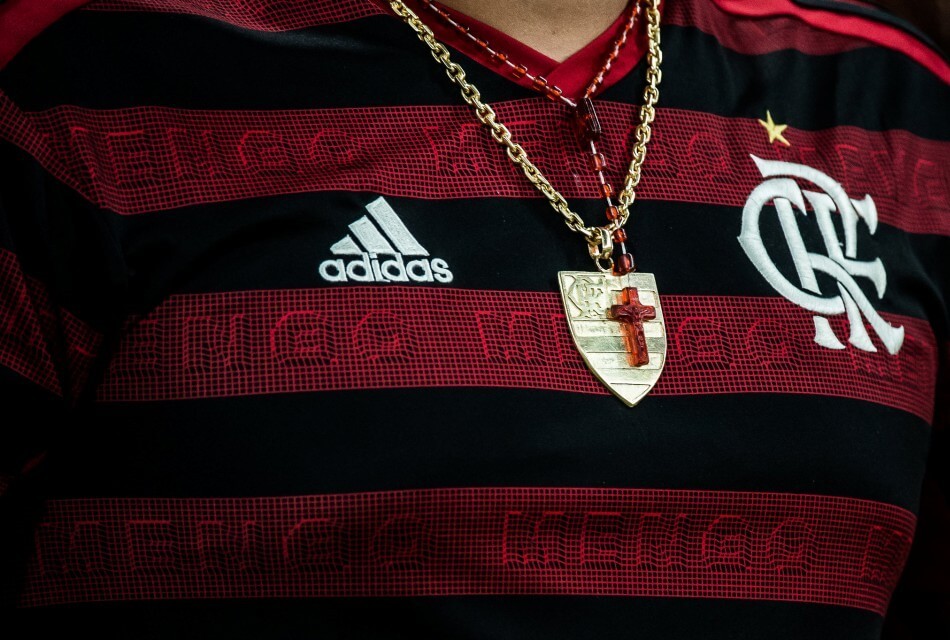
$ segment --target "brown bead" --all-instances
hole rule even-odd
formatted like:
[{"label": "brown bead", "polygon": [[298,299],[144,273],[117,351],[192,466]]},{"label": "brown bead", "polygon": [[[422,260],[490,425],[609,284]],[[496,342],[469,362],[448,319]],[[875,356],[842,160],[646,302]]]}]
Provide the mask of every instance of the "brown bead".
[{"label": "brown bead", "polygon": [[605,183],[601,185],[602,194],[603,194],[605,198],[609,198],[613,196],[614,192],[612,187],[609,183]]},{"label": "brown bead", "polygon": [[476,43],[480,48],[484,49],[488,47],[488,42],[479,38],[475,38]]},{"label": "brown bead", "polygon": [[619,219],[620,215],[619,209],[615,206],[609,206],[606,210],[606,215],[609,220],[615,220]]},{"label": "brown bead", "polygon": [[607,162],[604,154],[600,153],[590,155],[588,160],[591,170],[596,171],[600,171],[604,170],[607,166]]},{"label": "brown bead", "polygon": [[623,275],[632,271],[633,265],[633,256],[629,253],[625,253],[616,257],[614,263],[614,275]]},{"label": "brown bead", "polygon": [[558,87],[554,86],[550,86],[546,88],[546,96],[551,99],[556,101],[560,99],[562,95],[563,90]]},{"label": "brown bead", "polygon": [[517,79],[523,78],[527,74],[528,70],[525,65],[519,65],[512,71],[512,75]]},{"label": "brown bead", "polygon": [[613,242],[618,244],[626,242],[627,236],[625,230],[620,227],[613,232],[612,237]]},{"label": "brown bead", "polygon": [[493,52],[491,58],[492,62],[497,64],[501,64],[507,61],[507,54],[500,52]]},{"label": "brown bead", "polygon": [[533,80],[533,87],[538,90],[542,90],[546,87],[548,82],[547,79],[542,76],[536,76]]}]

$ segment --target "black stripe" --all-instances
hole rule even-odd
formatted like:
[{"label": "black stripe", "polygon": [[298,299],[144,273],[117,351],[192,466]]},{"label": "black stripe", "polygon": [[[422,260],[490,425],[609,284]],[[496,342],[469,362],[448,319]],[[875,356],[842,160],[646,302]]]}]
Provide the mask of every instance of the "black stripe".
[{"label": "black stripe", "polygon": [[[123,243],[132,275],[130,286],[132,310],[147,311],[171,293],[206,293],[259,289],[340,286],[323,280],[317,270],[322,260],[358,258],[332,255],[329,247],[348,232],[347,225],[366,213],[364,207],[376,194],[337,191],[254,198],[184,207],[151,215],[110,217]],[[556,292],[558,270],[590,270],[592,266],[583,237],[568,230],[560,217],[543,198],[523,199],[488,198],[444,201],[386,196],[401,219],[432,256],[446,260],[455,278],[448,287]],[[656,274],[660,295],[781,296],[758,271],[737,240],[742,224],[742,208],[689,203],[640,200],[626,227],[639,270]],[[880,223],[874,235],[859,221],[857,260],[882,259],[889,284],[880,300],[869,279],[855,278],[877,310],[924,318],[941,318],[946,284],[942,274],[950,273],[950,237],[908,233]],[[764,243],[780,271],[793,283],[798,282],[787,241],[773,209],[764,210],[760,227]],[[825,245],[813,216],[799,216],[799,225],[808,250],[825,254]],[[587,220],[601,220],[603,203],[597,199],[573,199],[570,206]],[[819,271],[818,284],[827,296],[837,291],[834,279]],[[834,215],[841,240],[840,216]],[[920,256],[929,256],[927,265],[920,264]]]},{"label": "black stripe", "polygon": [[[31,42],[0,74],[0,85],[22,109],[35,110],[67,103],[99,108],[163,105],[196,109],[268,109],[388,106],[418,104],[464,104],[456,88],[407,26],[389,16],[375,16],[346,23],[278,33],[256,32],[188,15],[92,12],[78,11],[66,15]],[[889,49],[868,47],[834,55],[810,56],[789,49],[759,56],[742,55],[720,47],[718,41],[692,27],[663,26],[664,72],[659,105],[736,117],[761,117],[766,109],[781,113],[784,121],[803,129],[821,129],[846,124],[873,131],[900,128],[931,139],[950,140],[943,106],[950,103],[950,88],[908,57]],[[457,53],[469,76],[489,102],[538,96]],[[639,103],[645,71],[643,63],[622,81],[604,92],[602,98]]]},{"label": "black stripe", "polygon": [[834,397],[774,393],[683,396],[648,396],[632,410],[613,397],[542,391],[483,388],[416,388],[270,395],[142,403],[100,403],[82,411],[95,430],[72,430],[49,455],[49,496],[263,496],[453,486],[589,486],[798,492],[849,496],[881,501],[915,511],[930,429],[920,417],[875,403]]},{"label": "black stripe", "polygon": [[68,636],[75,628],[94,629],[101,640],[140,638],[175,638],[201,640],[209,638],[264,638],[278,640],[313,638],[357,640],[417,640],[433,638],[463,638],[467,640],[518,640],[554,638],[561,640],[632,637],[653,640],[797,640],[819,638],[839,640],[879,640],[882,616],[862,609],[805,603],[707,598],[594,597],[517,595],[501,596],[367,597],[254,599],[91,603],[10,611],[10,622],[21,622],[39,637]]},{"label": "black stripe", "polygon": [[[950,103],[950,87],[912,60],[890,49],[867,47],[832,55],[812,56],[792,50],[784,50],[757,56],[743,55],[721,47],[714,38],[694,28],[668,26],[663,34],[664,54],[659,106],[702,111],[729,117],[762,118],[766,109],[783,114],[781,121],[804,130],[819,130],[848,124],[870,131],[905,129],[921,137],[950,141],[950,129],[946,116],[946,105]],[[601,98],[639,103],[646,68],[642,63],[631,74],[601,94]]]}]

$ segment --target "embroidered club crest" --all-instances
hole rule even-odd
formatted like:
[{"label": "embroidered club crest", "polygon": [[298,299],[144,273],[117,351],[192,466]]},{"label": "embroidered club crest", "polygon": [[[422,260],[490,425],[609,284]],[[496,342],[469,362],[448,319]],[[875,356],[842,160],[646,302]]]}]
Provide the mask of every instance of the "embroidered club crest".
[{"label": "embroidered club crest", "polygon": [[[858,277],[870,280],[879,299],[886,290],[887,275],[880,257],[870,261],[857,260],[858,223],[863,221],[872,235],[876,231],[878,219],[876,207],[870,194],[859,200],[849,197],[837,181],[810,166],[788,162],[767,160],[750,155],[765,180],[751,192],[743,209],[741,234],[736,238],[751,261],[774,289],[792,302],[814,313],[815,342],[830,349],[846,348],[829,325],[828,316],[846,313],[850,329],[848,341],[858,349],[871,352],[877,351],[865,326],[865,318],[890,354],[897,354],[904,340],[904,328],[892,326],[881,317],[854,278]],[[764,207],[773,205],[788,244],[799,283],[793,283],[782,274],[770,256],[759,229]],[[822,237],[825,253],[808,251],[799,226],[800,222],[810,220],[817,225]],[[819,271],[835,279],[835,290],[829,295],[821,290],[816,275]],[[822,191],[802,189],[796,179],[816,184]],[[833,217],[836,213],[843,228],[844,241],[840,241]]]}]

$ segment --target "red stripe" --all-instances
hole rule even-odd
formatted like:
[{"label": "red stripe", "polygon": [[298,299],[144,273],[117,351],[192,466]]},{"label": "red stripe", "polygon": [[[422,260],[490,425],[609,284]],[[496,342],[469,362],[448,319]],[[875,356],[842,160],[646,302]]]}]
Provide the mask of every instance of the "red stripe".
[{"label": "red stripe", "polygon": [[780,16],[789,16],[821,31],[841,34],[856,38],[900,52],[917,62],[934,74],[943,82],[950,84],[950,63],[916,37],[899,28],[860,16],[838,12],[803,7],[789,0],[713,0],[717,5],[735,16],[746,18],[758,18]]},{"label": "red stripe", "polygon": [[[263,111],[199,111],[150,106],[98,111],[65,104],[42,112],[22,112],[0,92],[0,134],[29,152],[53,174],[95,203],[125,215],[196,204],[287,193],[332,190],[369,191],[387,195],[435,199],[483,197],[542,197],[505,155],[466,105]],[[871,193],[882,222],[915,233],[950,234],[950,143],[924,139],[902,130],[871,132],[846,125],[816,132],[790,128],[783,133],[793,146],[770,145],[764,128],[753,118],[726,118],[689,110],[659,109],[638,199],[679,201],[740,207],[763,179],[749,155],[803,163],[829,174],[856,199]],[[578,149],[565,107],[542,97],[496,104],[496,110],[542,171],[566,197],[600,198],[598,184]],[[601,146],[611,163],[607,173],[612,184],[622,184],[635,122],[636,105],[597,101],[606,136]]]},{"label": "red stripe", "polygon": [[[127,320],[124,338],[97,393],[100,401],[173,400],[257,394],[350,389],[481,386],[540,389],[590,394],[608,393],[584,365],[569,336],[558,293],[549,292],[468,290],[453,288],[389,286],[338,287],[241,291],[225,293],[173,295],[145,317]],[[854,398],[902,409],[932,420],[937,348],[929,324],[922,319],[884,313],[887,322],[905,327],[904,343],[896,355],[890,355],[871,331],[878,352],[864,352],[851,346],[837,351],[816,345],[812,315],[784,298],[660,295],[669,338],[666,366],[651,394],[680,395],[731,393],[798,393]],[[828,318],[839,337],[846,341],[847,323],[844,315]]]},{"label": "red stripe", "polygon": [[63,396],[63,383],[67,386],[69,399],[75,400],[84,386],[102,339],[101,335],[73,314],[53,303],[44,284],[23,272],[15,254],[8,250],[0,249],[0,364],[58,396]]},{"label": "red stripe", "polygon": [[25,607],[90,601],[203,598],[245,598],[523,594],[745,599],[818,603],[864,609],[882,615],[908,555],[916,520],[911,512],[893,505],[845,497],[783,493],[583,487],[463,487],[277,497],[221,498],[103,498],[48,500],[44,520],[36,527],[36,547],[18,606]]},{"label": "red stripe", "polygon": [[144,11],[187,14],[210,18],[248,29],[264,31],[283,31],[344,22],[383,13],[371,0],[309,0],[292,2],[269,0],[203,0],[199,3],[192,0],[94,0],[82,10],[109,11]]}]

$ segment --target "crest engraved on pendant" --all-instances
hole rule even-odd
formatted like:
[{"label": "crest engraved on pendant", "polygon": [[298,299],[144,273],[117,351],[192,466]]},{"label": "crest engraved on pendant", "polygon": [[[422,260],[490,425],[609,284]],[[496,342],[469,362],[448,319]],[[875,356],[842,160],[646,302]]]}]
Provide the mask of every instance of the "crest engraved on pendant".
[{"label": "crest engraved on pendant", "polygon": [[667,336],[654,276],[650,273],[633,272],[620,276],[598,272],[561,271],[557,274],[570,334],[585,363],[604,385],[630,407],[636,405],[656,384],[666,361]]}]

